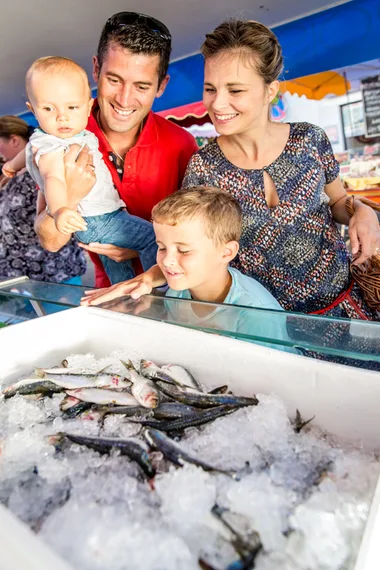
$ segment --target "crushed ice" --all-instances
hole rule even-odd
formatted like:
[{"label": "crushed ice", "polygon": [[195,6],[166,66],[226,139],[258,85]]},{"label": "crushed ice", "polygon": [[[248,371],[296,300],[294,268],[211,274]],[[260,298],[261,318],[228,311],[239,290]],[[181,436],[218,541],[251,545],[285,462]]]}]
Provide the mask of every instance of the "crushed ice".
[{"label": "crushed ice", "polygon": [[[0,501],[6,505],[76,568],[84,570],[195,570],[199,568],[198,559],[202,558],[218,570],[222,570],[239,557],[232,545],[230,531],[210,512],[215,503],[244,519],[250,530],[259,533],[263,548],[255,560],[257,570],[348,570],[353,568],[379,473],[379,464],[375,455],[340,444],[310,424],[297,435],[292,428],[284,403],[274,395],[258,394],[259,406],[241,409],[200,428],[189,428],[179,443],[187,451],[224,470],[237,470],[242,474],[239,482],[220,474],[208,473],[193,465],[177,468],[171,465],[157,451],[152,454],[159,471],[154,480],[154,489],[142,478],[139,466],[117,453],[106,456],[73,443],[62,453],[56,453],[47,436],[62,431],[84,435],[126,438],[138,436],[140,426],[117,415],[105,417],[103,424],[98,423],[96,414],[64,420],[59,408],[63,395],[55,394],[52,398],[34,399],[18,396],[0,402]],[[93,355],[71,355],[68,360],[70,366],[99,371],[107,366],[116,374],[123,374],[124,370],[120,360],[138,355],[118,351],[97,361]]]}]

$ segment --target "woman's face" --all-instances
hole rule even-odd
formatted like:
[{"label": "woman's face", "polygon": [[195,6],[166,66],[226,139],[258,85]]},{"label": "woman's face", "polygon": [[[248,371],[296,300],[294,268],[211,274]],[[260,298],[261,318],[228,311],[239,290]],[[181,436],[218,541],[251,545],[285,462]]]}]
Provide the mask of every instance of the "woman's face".
[{"label": "woman's face", "polygon": [[246,133],[250,129],[266,123],[269,119],[269,104],[278,92],[278,81],[274,82],[268,86],[264,82],[262,78],[255,69],[252,58],[243,53],[222,53],[206,60],[203,99],[204,104],[217,131],[222,135],[229,135]]},{"label": "woman's face", "polygon": [[4,159],[6,161],[12,160],[26,145],[22,139],[18,136],[14,135],[9,138],[0,137],[0,154]]}]

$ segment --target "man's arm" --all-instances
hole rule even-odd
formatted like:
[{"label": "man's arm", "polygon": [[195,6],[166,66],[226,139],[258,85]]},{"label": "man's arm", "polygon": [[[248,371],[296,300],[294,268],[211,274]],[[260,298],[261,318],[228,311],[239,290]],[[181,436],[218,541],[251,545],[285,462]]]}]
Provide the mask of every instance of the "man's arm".
[{"label": "man's arm", "polygon": [[[93,186],[96,180],[94,171],[92,158],[87,147],[86,147],[77,155],[80,148],[79,145],[72,145],[64,158],[65,170],[65,175],[67,187],[68,207],[76,210],[79,203],[89,192]],[[46,210],[46,202],[44,196],[39,191],[37,202],[37,215],[34,226],[42,247],[47,250],[53,252],[59,251],[69,240],[72,235],[63,234],[57,230],[53,218],[49,216]]]}]

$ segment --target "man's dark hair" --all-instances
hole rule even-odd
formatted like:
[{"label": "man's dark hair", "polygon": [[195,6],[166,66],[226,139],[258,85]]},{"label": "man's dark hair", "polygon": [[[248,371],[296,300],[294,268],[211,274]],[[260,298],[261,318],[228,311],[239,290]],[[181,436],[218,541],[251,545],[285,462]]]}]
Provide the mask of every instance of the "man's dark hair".
[{"label": "man's dark hair", "polygon": [[162,37],[150,29],[142,23],[139,22],[135,24],[110,30],[107,24],[103,28],[99,41],[97,55],[100,69],[111,44],[115,45],[128,50],[134,54],[153,55],[159,55],[160,59],[158,74],[158,85],[159,87],[167,74],[170,59],[171,49],[171,41]]}]

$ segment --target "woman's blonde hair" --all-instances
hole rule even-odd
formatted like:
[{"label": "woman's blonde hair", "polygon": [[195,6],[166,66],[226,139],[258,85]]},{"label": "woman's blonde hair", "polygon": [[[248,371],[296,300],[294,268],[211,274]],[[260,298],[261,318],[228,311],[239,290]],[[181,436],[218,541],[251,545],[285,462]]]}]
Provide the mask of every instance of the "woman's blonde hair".
[{"label": "woman's blonde hair", "polygon": [[201,48],[201,52],[206,59],[225,53],[232,52],[239,52],[252,56],[255,63],[255,68],[264,81],[264,83],[268,85],[279,78],[283,70],[283,59],[281,46],[275,34],[267,26],[255,21],[246,21],[234,19],[230,19],[220,24],[211,34],[206,34],[206,38]]},{"label": "woman's blonde hair", "polygon": [[30,136],[29,127],[27,123],[22,119],[16,116],[9,115],[0,117],[0,137],[7,139],[14,135],[19,136],[27,142]]},{"label": "woman's blonde hair", "polygon": [[179,223],[198,217],[202,220],[206,235],[218,245],[233,241],[239,241],[242,228],[242,215],[240,205],[233,196],[217,188],[202,186],[198,186],[175,192],[157,204],[152,211],[152,218],[153,222],[175,226]]}]

